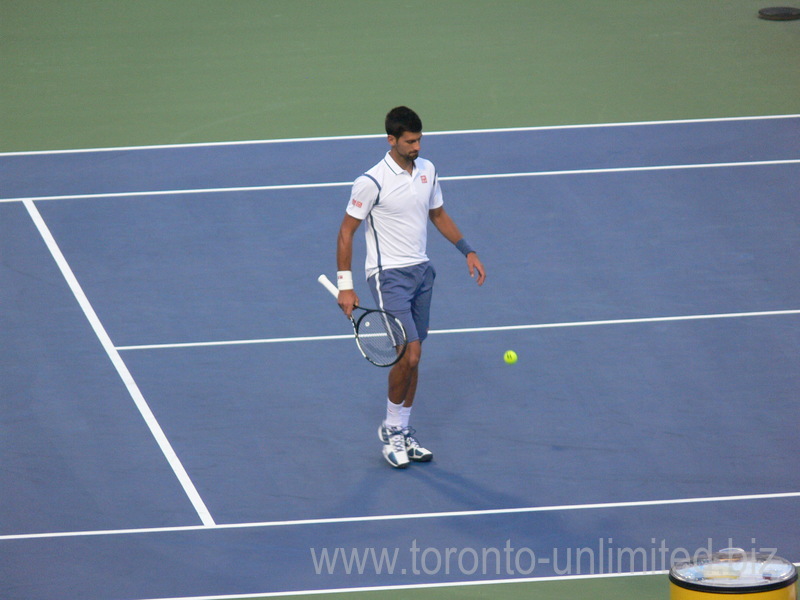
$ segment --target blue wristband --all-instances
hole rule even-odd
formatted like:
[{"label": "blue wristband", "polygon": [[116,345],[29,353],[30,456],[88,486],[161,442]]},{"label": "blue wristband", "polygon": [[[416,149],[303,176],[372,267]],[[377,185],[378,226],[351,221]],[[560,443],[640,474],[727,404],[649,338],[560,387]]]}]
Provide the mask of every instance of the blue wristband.
[{"label": "blue wristband", "polygon": [[464,238],[461,238],[456,244],[456,248],[465,256],[472,252],[476,252]]}]

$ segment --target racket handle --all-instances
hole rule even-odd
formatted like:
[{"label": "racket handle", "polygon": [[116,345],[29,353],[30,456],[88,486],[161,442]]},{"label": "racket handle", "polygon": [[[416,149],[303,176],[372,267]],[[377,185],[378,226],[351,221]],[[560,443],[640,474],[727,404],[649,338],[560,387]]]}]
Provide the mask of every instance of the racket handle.
[{"label": "racket handle", "polygon": [[318,277],[318,282],[324,287],[336,298],[338,298],[338,290],[336,286],[330,281],[326,275],[323,274]]}]

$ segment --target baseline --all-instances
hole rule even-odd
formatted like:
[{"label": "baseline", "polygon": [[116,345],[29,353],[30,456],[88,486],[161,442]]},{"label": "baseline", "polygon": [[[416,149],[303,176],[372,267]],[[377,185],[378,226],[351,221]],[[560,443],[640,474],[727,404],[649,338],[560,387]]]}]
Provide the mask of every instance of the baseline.
[{"label": "baseline", "polygon": [[400,521],[411,520],[520,514],[629,508],[732,502],[800,498],[800,491],[786,492],[651,500],[557,505],[549,506],[435,512],[382,515],[367,515],[348,517],[339,517],[241,523],[217,523],[207,526],[196,525],[125,529],[0,535],[0,541],[105,536],[150,533],[166,533],[297,526]]},{"label": "baseline", "polygon": [[[292,143],[368,139],[381,139],[386,136],[382,134],[363,134],[359,135],[347,135],[251,140],[150,145],[49,150],[9,152],[0,152],[0,158],[8,156],[31,156],[106,152],[219,147],[282,143]],[[550,131],[615,127],[632,127],[662,125],[751,121],[791,119],[800,117],[800,114],[786,114],[784,115],[760,115],[733,117],[663,120],[559,125],[455,130],[426,132],[425,136],[439,136],[472,134],[541,131]]]}]

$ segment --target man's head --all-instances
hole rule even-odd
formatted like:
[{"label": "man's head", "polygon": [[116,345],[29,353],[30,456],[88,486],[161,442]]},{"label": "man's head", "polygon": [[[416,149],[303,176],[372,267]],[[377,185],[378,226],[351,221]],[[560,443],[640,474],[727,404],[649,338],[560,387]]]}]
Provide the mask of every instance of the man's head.
[{"label": "man's head", "polygon": [[385,121],[386,134],[395,138],[400,138],[404,132],[419,133],[422,131],[422,123],[420,117],[410,108],[404,106],[400,106],[393,109],[387,113]]},{"label": "man's head", "polygon": [[422,126],[421,119],[414,111],[404,106],[400,106],[393,109],[387,114],[385,124],[391,149],[390,153],[401,166],[410,168],[410,166],[419,155]]}]

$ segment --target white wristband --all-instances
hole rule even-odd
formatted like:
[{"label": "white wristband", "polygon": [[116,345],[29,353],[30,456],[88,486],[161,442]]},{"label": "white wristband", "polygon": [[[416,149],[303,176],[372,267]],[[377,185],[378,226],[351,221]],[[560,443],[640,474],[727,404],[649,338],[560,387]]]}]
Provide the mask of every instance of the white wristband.
[{"label": "white wristband", "polygon": [[337,271],[337,287],[339,291],[348,290],[354,289],[353,280],[351,271]]}]

